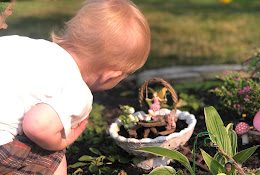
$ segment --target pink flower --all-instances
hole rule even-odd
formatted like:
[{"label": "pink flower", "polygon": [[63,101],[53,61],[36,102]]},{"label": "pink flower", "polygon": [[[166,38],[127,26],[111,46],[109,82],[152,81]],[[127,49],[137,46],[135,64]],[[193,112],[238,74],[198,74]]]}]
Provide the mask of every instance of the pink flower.
[{"label": "pink flower", "polygon": [[233,94],[231,93],[227,94],[231,96]]},{"label": "pink flower", "polygon": [[216,87],[215,90],[218,90],[218,87]]},{"label": "pink flower", "polygon": [[229,75],[229,72],[227,70],[225,71],[226,75]]},{"label": "pink flower", "polygon": [[237,107],[240,108],[240,104],[238,104]]},{"label": "pink flower", "polygon": [[224,89],[221,91],[226,92],[226,90]]},{"label": "pink flower", "polygon": [[240,80],[242,78],[238,77],[237,80]]},{"label": "pink flower", "polygon": [[246,101],[248,101],[248,98],[243,99]]},{"label": "pink flower", "polygon": [[237,71],[233,71],[233,72],[235,75]]}]

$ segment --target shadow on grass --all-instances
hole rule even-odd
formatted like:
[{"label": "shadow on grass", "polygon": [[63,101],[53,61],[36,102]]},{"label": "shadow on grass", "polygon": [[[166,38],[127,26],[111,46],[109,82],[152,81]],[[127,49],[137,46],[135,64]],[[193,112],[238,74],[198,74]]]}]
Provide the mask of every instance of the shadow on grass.
[{"label": "shadow on grass", "polygon": [[25,17],[21,17],[17,18],[13,17],[12,19],[6,21],[8,25],[8,29],[6,30],[0,30],[0,36],[7,35],[22,35],[34,38],[49,39],[50,34],[53,30],[56,31],[62,29],[66,21],[67,22],[71,17],[72,16],[65,14],[49,14],[49,15],[42,17],[33,16]]},{"label": "shadow on grass", "polygon": [[243,13],[254,14],[260,14],[260,3],[249,3],[251,2],[243,3],[230,3],[230,4],[212,3],[208,4],[204,3],[196,3],[184,1],[183,2],[171,1],[149,1],[149,3],[141,3],[135,2],[140,5],[144,7],[148,10],[155,10],[163,12],[167,11],[175,15],[190,15],[199,14],[204,15],[216,13],[225,15],[232,14],[239,14]]}]

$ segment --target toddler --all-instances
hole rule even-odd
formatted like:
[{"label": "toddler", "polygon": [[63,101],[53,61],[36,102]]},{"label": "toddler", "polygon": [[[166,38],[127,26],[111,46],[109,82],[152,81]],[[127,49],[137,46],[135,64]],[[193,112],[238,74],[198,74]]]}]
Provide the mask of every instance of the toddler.
[{"label": "toddler", "polygon": [[150,32],[148,24],[144,17],[134,4],[127,0],[91,0],[86,3],[66,25],[63,33],[60,37],[52,33],[52,42],[44,40],[18,36],[4,36],[0,37],[0,122],[0,174],[41,174],[45,175],[58,174],[64,175],[68,173],[64,151],[67,146],[74,142],[87,126],[87,118],[91,110],[93,96],[90,92],[109,89],[113,87],[123,79],[144,65],[150,50]]}]

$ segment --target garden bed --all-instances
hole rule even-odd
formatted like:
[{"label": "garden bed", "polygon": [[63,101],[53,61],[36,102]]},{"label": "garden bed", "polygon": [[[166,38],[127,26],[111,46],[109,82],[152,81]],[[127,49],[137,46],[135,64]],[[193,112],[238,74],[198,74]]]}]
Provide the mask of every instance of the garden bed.
[{"label": "garden bed", "polygon": [[[107,130],[109,127],[109,125],[115,121],[121,113],[119,105],[128,105],[132,106],[137,110],[141,109],[140,108],[138,100],[138,88],[133,81],[122,81],[118,86],[111,90],[100,92],[94,93],[94,102],[105,106],[105,109],[103,110],[104,118],[108,124],[106,128]],[[191,138],[184,146],[190,148],[192,151],[195,138],[200,132],[206,131],[206,127],[203,108],[206,106],[214,106],[218,111],[223,121],[225,126],[229,123],[234,121],[232,115],[230,111],[218,109],[218,98],[213,94],[202,88],[194,88],[186,90],[186,93],[195,95],[199,99],[204,98],[203,102],[197,111],[189,111],[194,114],[197,120],[197,123],[193,134]],[[146,174],[150,171],[145,171],[139,168],[132,163],[120,163],[115,161],[110,166],[111,169],[117,169],[118,171],[122,170],[128,174],[126,175],[137,175]],[[76,162],[79,157],[83,155],[89,155],[93,154],[87,149],[90,147],[98,148],[101,145],[96,145],[82,144],[76,143],[79,149],[79,153],[68,157],[68,164],[70,165]],[[259,157],[260,153],[260,149],[257,149],[255,153],[243,164],[243,167],[247,167],[249,169],[255,169],[259,168],[260,162]],[[238,151],[240,151],[253,146],[260,144],[260,136],[249,135],[249,144],[245,145],[242,145],[241,139],[238,135]],[[215,154],[216,150],[215,148],[210,148],[204,145],[204,138],[199,138],[197,144],[196,148],[196,153],[200,153],[199,147],[203,149],[210,154],[213,155]],[[195,174],[205,175],[211,173],[200,167],[196,165]],[[174,167],[176,170],[181,169],[185,171],[185,168],[181,164],[177,163],[171,163],[170,166]],[[101,144],[108,146],[112,144],[113,140],[108,136],[108,139]],[[123,157],[133,157],[127,153],[123,150],[119,148],[118,150]],[[69,172],[74,172],[75,168],[73,171],[69,167]],[[84,174],[89,174],[85,172]]]}]

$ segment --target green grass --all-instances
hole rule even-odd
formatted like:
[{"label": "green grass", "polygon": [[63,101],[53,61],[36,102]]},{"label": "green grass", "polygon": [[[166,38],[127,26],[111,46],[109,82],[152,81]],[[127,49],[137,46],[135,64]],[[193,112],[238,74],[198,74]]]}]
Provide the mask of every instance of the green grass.
[{"label": "green grass", "polygon": [[[82,1],[76,0],[60,0],[56,1],[20,1],[15,3],[14,7],[14,11],[12,15],[7,18],[6,22],[8,26],[7,30],[0,30],[0,35],[10,35],[15,34],[28,36],[34,38],[41,38],[48,39],[52,30],[56,31],[63,28],[65,22],[69,20],[76,12],[76,11],[80,6]],[[8,3],[0,3],[2,5],[2,9],[8,5]]]},{"label": "green grass", "polygon": [[[151,28],[152,43],[150,56],[143,69],[147,69],[177,65],[225,64],[239,64],[251,56],[255,48],[259,47],[260,43],[260,0],[234,0],[229,4],[223,4],[216,0],[134,0],[134,1],[147,18]],[[54,1],[20,1],[15,4],[13,15],[7,18],[7,23],[9,26],[7,30],[0,30],[0,35],[16,34],[39,38],[49,39],[49,33],[53,30],[61,29],[65,22],[69,20],[80,6],[82,1],[80,0],[58,0]],[[0,3],[3,6],[8,4]]]}]

